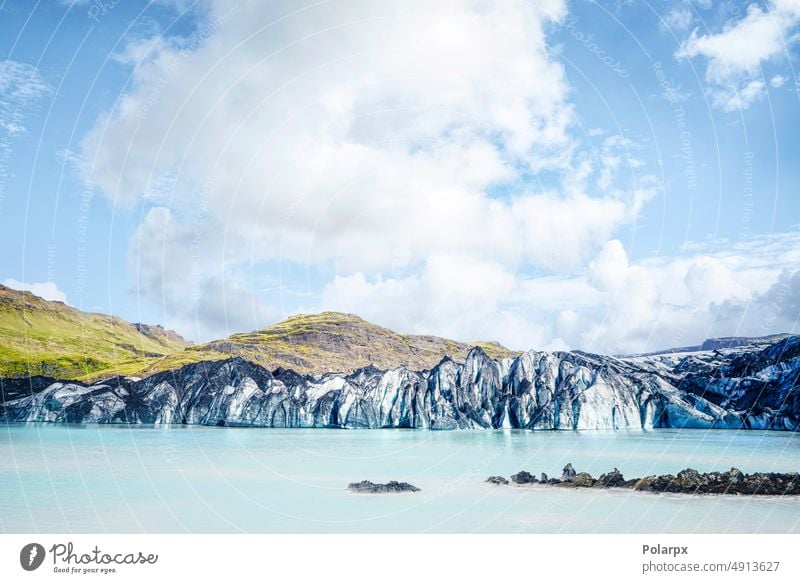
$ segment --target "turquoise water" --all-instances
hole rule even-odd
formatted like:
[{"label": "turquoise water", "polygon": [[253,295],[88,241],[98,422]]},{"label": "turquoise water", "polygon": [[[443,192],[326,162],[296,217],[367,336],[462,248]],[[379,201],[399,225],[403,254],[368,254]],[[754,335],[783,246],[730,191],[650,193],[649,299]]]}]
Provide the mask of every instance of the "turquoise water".
[{"label": "turquoise water", "polygon": [[[159,532],[334,532],[461,532],[632,533],[800,532],[800,499],[646,494],[624,491],[570,490],[542,487],[495,487],[482,483],[488,475],[508,475],[522,469],[556,476],[567,462],[596,476],[616,466],[628,477],[677,472],[688,465],[702,471],[725,470],[734,465],[745,471],[800,471],[800,435],[775,432],[664,430],[645,433],[480,431],[433,432],[417,430],[288,430],[193,427],[147,428],[128,426],[0,426],[0,532],[107,532],[116,533]],[[362,480],[405,480],[423,489],[417,494],[357,496],[344,490],[348,482]]]}]

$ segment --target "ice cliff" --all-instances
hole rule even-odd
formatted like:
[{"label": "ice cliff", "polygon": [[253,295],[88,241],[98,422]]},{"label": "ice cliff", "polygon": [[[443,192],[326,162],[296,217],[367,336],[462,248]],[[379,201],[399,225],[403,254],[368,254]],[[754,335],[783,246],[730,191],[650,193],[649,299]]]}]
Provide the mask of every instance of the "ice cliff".
[{"label": "ice cliff", "polygon": [[528,352],[512,359],[492,360],[479,348],[472,349],[462,364],[447,358],[430,370],[414,371],[402,367],[386,371],[368,367],[349,374],[301,375],[283,368],[271,372],[240,358],[192,364],[143,379],[121,378],[91,385],[40,378],[0,380],[0,421],[94,423],[189,424],[293,428],[306,427],[363,428],[492,429],[506,427],[527,429],[634,430],[671,427],[796,430],[800,421],[800,336],[788,336],[768,343],[755,341],[728,348],[624,357],[603,356],[579,352]]}]

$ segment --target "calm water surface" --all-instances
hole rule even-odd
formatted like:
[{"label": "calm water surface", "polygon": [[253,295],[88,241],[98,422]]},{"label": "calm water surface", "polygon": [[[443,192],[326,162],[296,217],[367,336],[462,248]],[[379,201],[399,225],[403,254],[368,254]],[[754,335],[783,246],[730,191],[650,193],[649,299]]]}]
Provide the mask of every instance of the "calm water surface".
[{"label": "calm water surface", "polygon": [[[596,476],[616,466],[628,477],[679,471],[688,466],[702,471],[725,470],[734,465],[745,471],[800,471],[800,436],[791,433],[731,431],[661,430],[648,433],[376,430],[292,430],[191,427],[152,428],[115,426],[10,425],[0,427],[0,532],[113,532],[303,532],[458,532],[633,533],[800,532],[800,499],[670,495],[611,491],[497,487],[482,483],[489,474],[509,475],[521,469],[558,476],[567,462]],[[415,494],[369,496],[345,492],[347,483],[364,479],[408,481],[423,489]]]}]

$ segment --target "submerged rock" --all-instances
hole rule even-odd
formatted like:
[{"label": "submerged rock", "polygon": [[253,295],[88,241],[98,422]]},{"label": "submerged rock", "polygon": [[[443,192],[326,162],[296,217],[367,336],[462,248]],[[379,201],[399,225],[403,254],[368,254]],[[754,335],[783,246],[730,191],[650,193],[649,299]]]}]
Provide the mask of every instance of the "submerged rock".
[{"label": "submerged rock", "polygon": [[576,472],[571,463],[568,463],[563,469],[561,479],[561,481],[565,482],[569,482],[573,480],[576,476]]},{"label": "submerged rock", "polygon": [[347,489],[354,492],[361,493],[391,493],[418,492],[420,489],[406,482],[390,481],[386,483],[376,483],[366,480],[359,482],[350,483]]}]

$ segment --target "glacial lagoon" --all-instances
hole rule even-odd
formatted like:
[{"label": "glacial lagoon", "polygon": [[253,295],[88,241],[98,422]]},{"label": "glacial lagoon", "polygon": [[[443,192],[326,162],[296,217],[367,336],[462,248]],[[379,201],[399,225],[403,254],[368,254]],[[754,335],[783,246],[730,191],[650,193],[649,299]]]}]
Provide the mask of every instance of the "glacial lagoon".
[{"label": "glacial lagoon", "polygon": [[[191,426],[146,427],[127,425],[10,425],[0,426],[0,532],[13,533],[185,533],[251,532],[269,533],[800,533],[800,498],[672,495],[615,490],[579,490],[542,487],[496,487],[483,482],[490,475],[509,475],[522,469],[557,476],[567,462],[595,476],[616,467],[629,477],[677,472],[689,466],[704,472],[737,467],[744,471],[800,472],[800,436],[790,432],[719,430],[658,430],[642,432],[352,430],[316,429],[261,429]],[[365,479],[382,482],[394,479],[410,482],[423,491],[408,494],[362,495],[346,492],[348,483]]]}]

